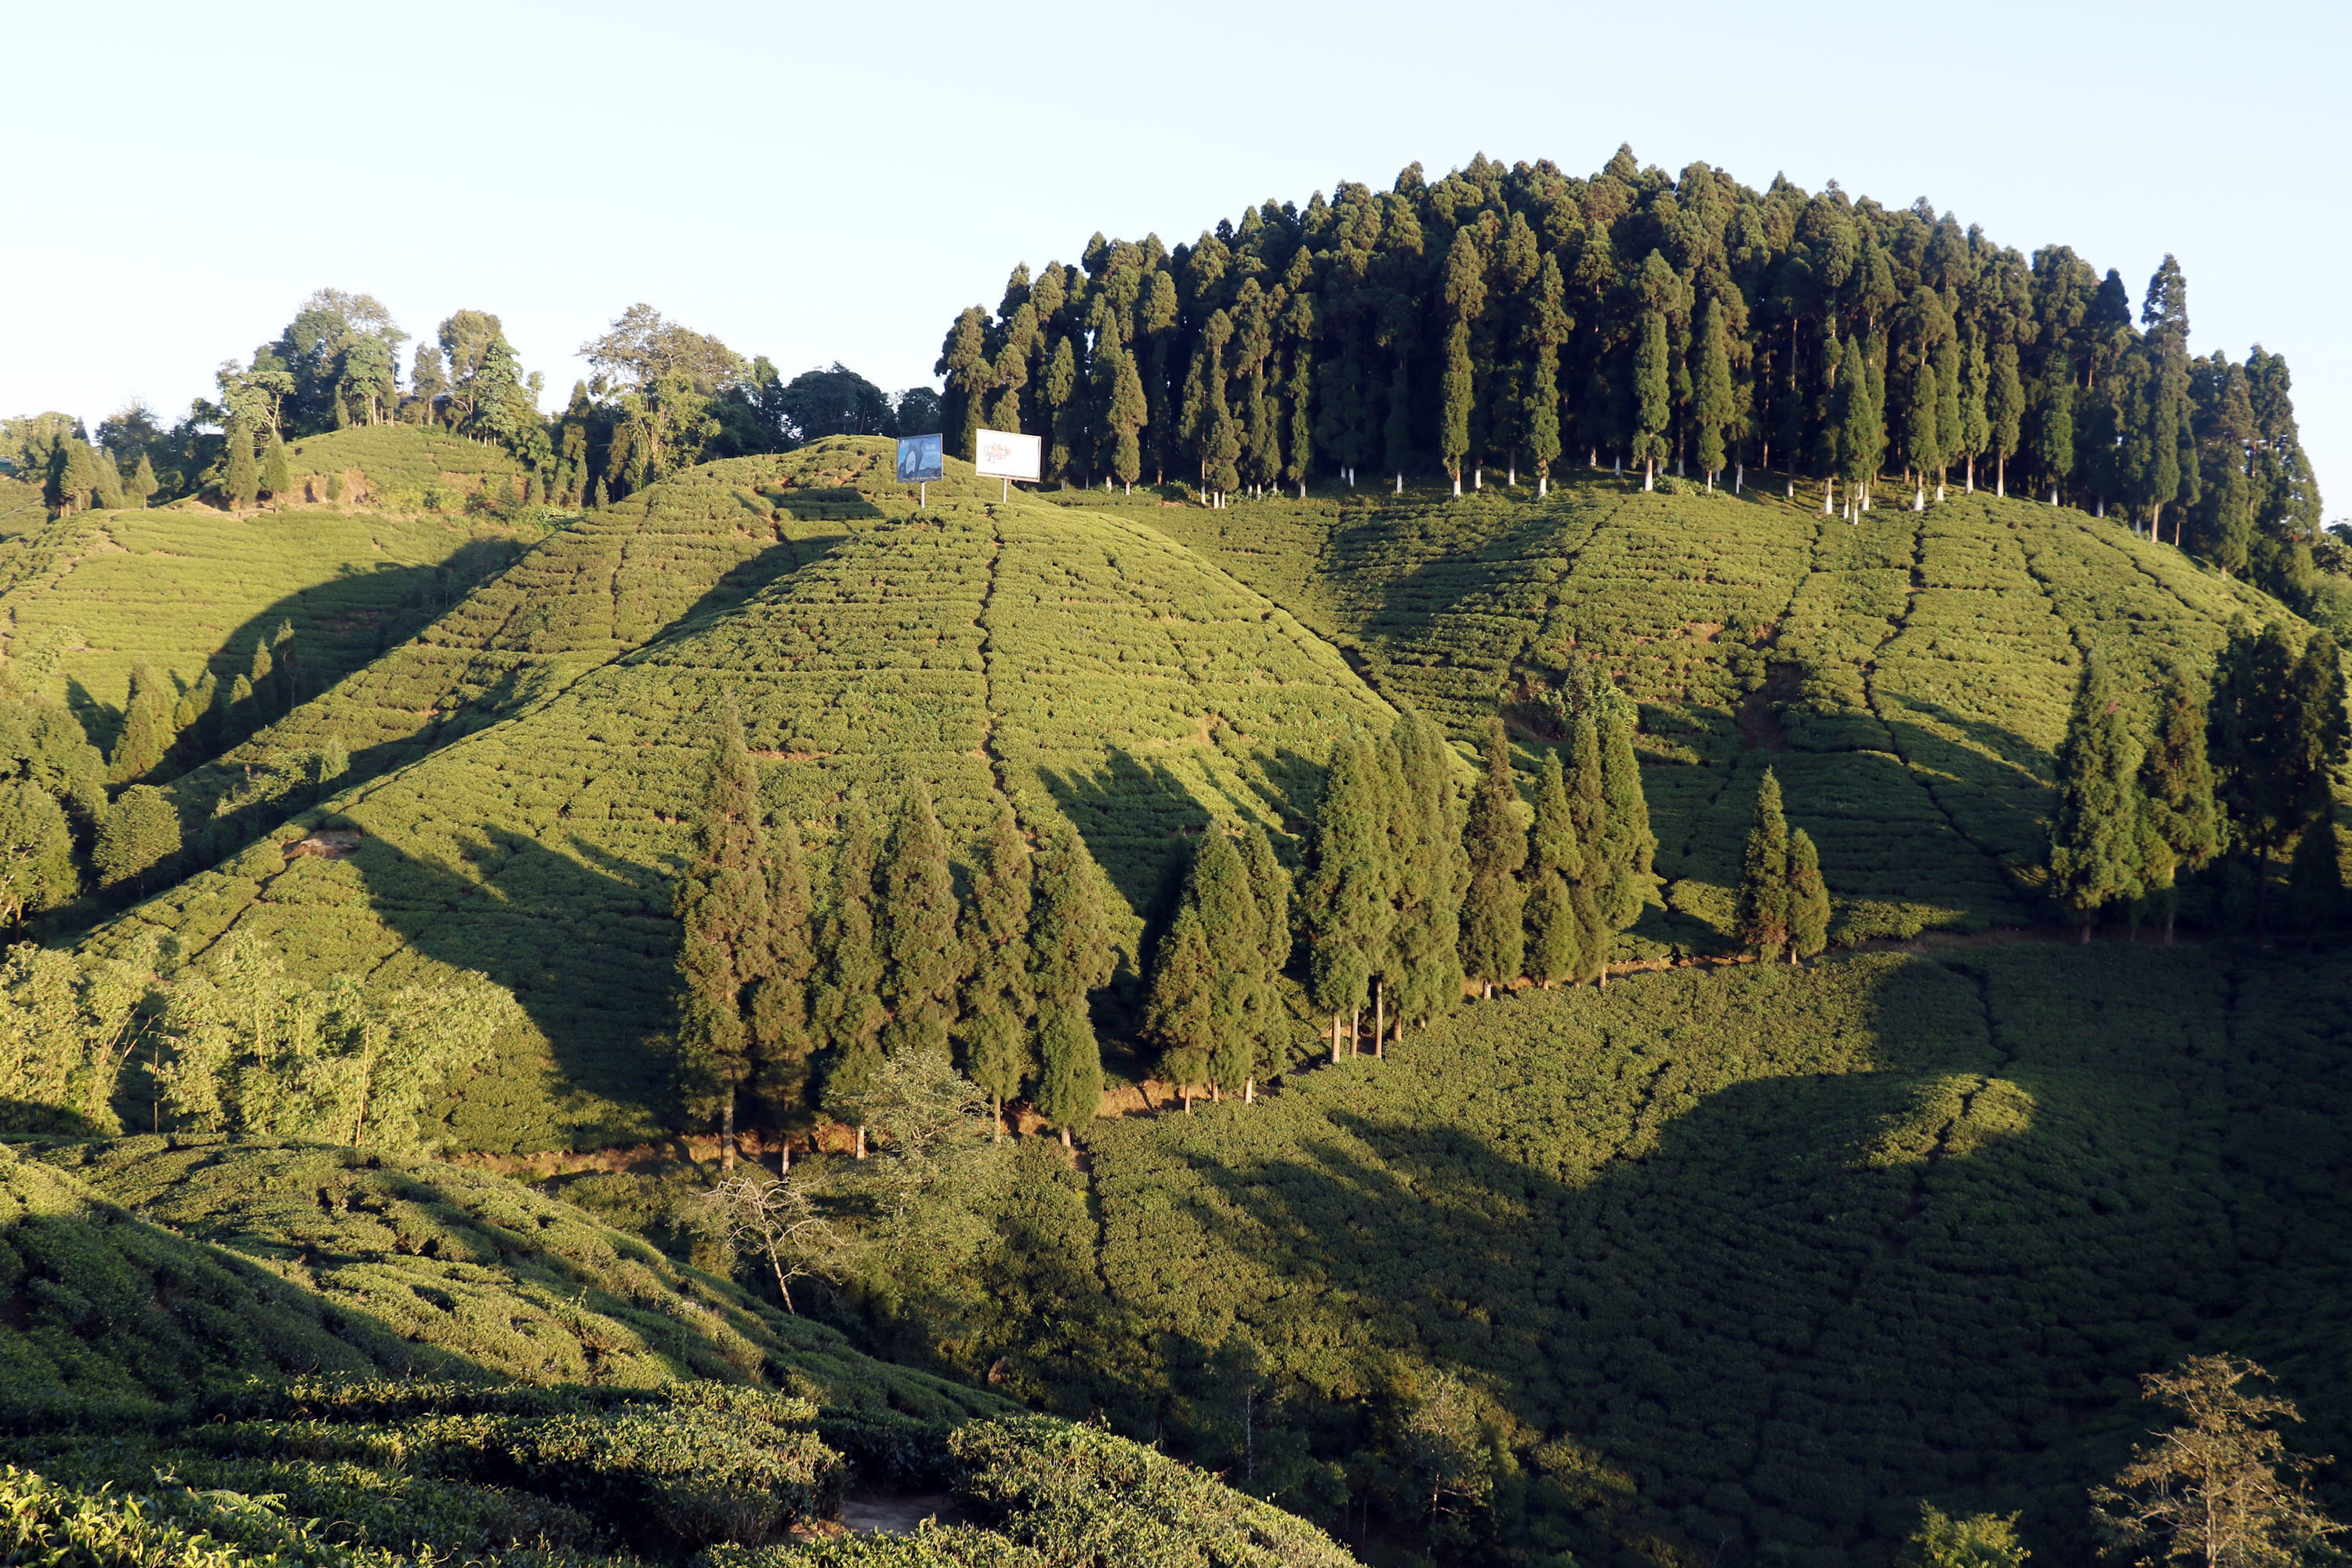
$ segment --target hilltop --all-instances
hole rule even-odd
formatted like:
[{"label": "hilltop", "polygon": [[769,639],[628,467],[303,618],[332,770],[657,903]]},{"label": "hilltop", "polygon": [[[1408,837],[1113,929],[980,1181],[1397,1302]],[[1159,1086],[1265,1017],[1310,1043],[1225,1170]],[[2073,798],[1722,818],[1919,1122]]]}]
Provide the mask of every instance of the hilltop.
[{"label": "hilltop", "polygon": [[[822,865],[843,803],[856,795],[884,814],[915,779],[928,784],[953,842],[984,834],[1001,795],[1032,831],[1071,821],[1125,901],[1112,915],[1131,963],[1139,931],[1198,830],[1212,820],[1301,826],[1333,735],[1389,713],[1339,657],[1280,608],[1145,526],[1024,500],[991,509],[967,479],[944,486],[920,518],[896,487],[821,494],[825,532],[786,522],[798,485],[765,500],[754,471],[730,463],[690,476],[679,490],[716,498],[735,518],[721,534],[706,512],[671,533],[662,485],[582,536],[553,539],[410,646],[256,739],[257,748],[340,722],[358,758],[425,742],[425,694],[367,703],[405,672],[464,668],[486,692],[517,692],[512,709],[491,697],[467,711],[458,733],[156,899],[93,940],[112,952],[146,928],[169,931],[184,963],[234,929],[268,937],[307,973],[353,972],[394,984],[456,967],[479,969],[520,997],[533,1026],[457,1089],[449,1131],[460,1147],[518,1149],[644,1137],[668,1122],[667,1063],[657,1042],[671,1020],[675,933],[667,910],[719,712],[731,704],[751,737],[771,822],[790,822]],[[837,442],[765,460],[772,480],[882,459],[881,442]],[[348,858],[286,853],[318,823],[355,835]],[[467,665],[438,640],[451,625],[492,627]],[[359,730],[368,713],[412,716],[407,732]],[[557,595],[544,585],[584,577],[583,593]],[[647,603],[625,595],[638,567]]]}]

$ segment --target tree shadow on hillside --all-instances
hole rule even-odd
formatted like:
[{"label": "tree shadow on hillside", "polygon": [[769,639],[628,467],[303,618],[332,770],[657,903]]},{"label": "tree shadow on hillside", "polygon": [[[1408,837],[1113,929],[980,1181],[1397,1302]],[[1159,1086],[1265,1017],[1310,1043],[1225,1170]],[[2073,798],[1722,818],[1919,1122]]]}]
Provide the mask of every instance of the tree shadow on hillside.
[{"label": "tree shadow on hillside", "polygon": [[[1529,506],[1512,518],[1480,516],[1455,540],[1428,553],[1415,565],[1381,584],[1377,605],[1365,630],[1388,641],[1401,630],[1425,634],[1436,618],[1459,613],[1497,586],[1494,572],[1477,568],[1565,554],[1559,538],[1563,531],[1579,529],[1584,521],[1582,510]],[[1350,559],[1397,535],[1395,517],[1378,513],[1332,533],[1331,553]],[[1531,636],[1538,624],[1530,619],[1528,630]],[[1417,513],[1423,521],[1439,513]]]},{"label": "tree shadow on hillside", "polygon": [[[1470,1124],[1433,1126],[1398,1112],[1337,1109],[1286,1155],[1255,1166],[1191,1158],[1210,1198],[1195,1222],[1280,1285],[1212,1286],[1187,1321],[1234,1310],[1261,1344],[1318,1347],[1297,1366],[1378,1365],[1392,1349],[1485,1386],[1536,1432],[1591,1443],[1636,1479],[1652,1522],[1713,1547],[1727,1533],[1753,1553],[1774,1542],[1817,1562],[1885,1562],[1927,1496],[1947,1508],[2029,1508],[2036,1534],[2080,1546],[2081,1488],[2112,1470],[2143,1424],[2131,1379],[2194,1350],[2263,1348],[2230,1316],[2279,1289],[2176,1191],[2201,1138],[2158,1109],[2168,1065],[2116,1050],[2084,1068],[2058,1036],[2011,1061],[1948,1017],[1907,1032],[1874,1071],[1752,1079],[1674,1103],[1638,1103],[1633,1145],[1586,1173],[1576,1104],[1513,1156]],[[1933,966],[1906,966],[1880,984],[1882,1028],[1969,1005],[1960,991],[1904,994]],[[1481,1025],[1404,1047],[1468,1052],[1450,1072],[1487,1073],[1477,1041],[1522,1002],[1481,1006]],[[2296,1333],[2291,1300],[2271,1335]],[[2345,1233],[2340,1194],[2327,1233]]]},{"label": "tree shadow on hillside", "polygon": [[1918,765],[1947,772],[1969,782],[1996,784],[2004,788],[2044,790],[2053,787],[2057,765],[2053,752],[2017,732],[1955,710],[1929,700],[1907,694],[1887,694],[1894,704],[1923,715],[1959,735],[1966,743],[1923,725],[1897,719],[1888,721],[1900,749]]},{"label": "tree shadow on hillside", "polygon": [[[533,1065],[524,1057],[487,1065],[467,1095],[512,1106],[513,1116],[556,1120],[551,1131],[582,1147],[643,1135],[647,1125],[675,1122],[669,1058],[660,1041],[671,1025],[677,932],[670,915],[668,875],[573,838],[574,858],[524,834],[491,827],[463,839],[456,850],[465,870],[419,858],[373,836],[362,840],[352,858],[373,913],[417,953],[451,967],[480,973],[512,994],[544,1043],[554,1105],[528,1104],[541,1090],[529,1082],[507,1082]],[[612,1105],[638,1113],[625,1124],[612,1121]]]}]

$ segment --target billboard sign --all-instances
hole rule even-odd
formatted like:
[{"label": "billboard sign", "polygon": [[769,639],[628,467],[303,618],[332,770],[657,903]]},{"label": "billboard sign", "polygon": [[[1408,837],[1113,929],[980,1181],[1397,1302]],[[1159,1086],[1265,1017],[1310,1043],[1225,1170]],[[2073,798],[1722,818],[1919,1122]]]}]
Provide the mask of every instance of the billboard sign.
[{"label": "billboard sign", "polygon": [[975,470],[978,476],[1036,482],[1041,475],[1041,440],[1038,437],[982,429],[975,434]]},{"label": "billboard sign", "polygon": [[897,447],[897,478],[902,484],[943,479],[942,436],[938,434],[898,437]]}]

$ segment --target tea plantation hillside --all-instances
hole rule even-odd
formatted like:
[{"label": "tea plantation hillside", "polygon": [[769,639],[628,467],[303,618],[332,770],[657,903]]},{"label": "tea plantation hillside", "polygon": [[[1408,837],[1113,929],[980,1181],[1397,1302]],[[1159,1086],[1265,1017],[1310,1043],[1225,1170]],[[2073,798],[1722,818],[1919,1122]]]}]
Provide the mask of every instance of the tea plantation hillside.
[{"label": "tea plantation hillside", "polygon": [[290,625],[293,641],[272,649],[299,698],[321,689],[407,638],[426,618],[522,552],[523,534],[495,523],[440,517],[399,518],[316,508],[233,515],[193,507],[71,514],[0,543],[0,635],[11,671],[31,689],[66,701],[96,743],[110,745],[120,727],[132,669],[143,665],[185,694],[208,675],[223,687],[251,671],[256,650]]},{"label": "tea plantation hillside", "polygon": [[[1611,1562],[1651,1534],[1684,1542],[1686,1560],[1885,1564],[1930,1500],[1950,1511],[2024,1510],[2036,1561],[2088,1562],[2083,1489],[2115,1471],[2149,1421],[2134,1380],[2188,1355],[2228,1349],[2270,1367],[2310,1418],[2289,1441],[2315,1455],[2352,1447],[2352,1335],[2341,1302],[2352,1255],[2352,965],[2216,951],[2027,944],[1856,956],[1811,968],[1691,969],[1474,1005],[1398,1047],[1294,1079],[1275,1100],[1102,1123],[1090,1138],[1091,1178],[1037,1249],[982,1288],[1000,1318],[980,1340],[1023,1343],[1006,1385],[1062,1410],[1107,1410],[1118,1430],[1168,1430],[1205,1465],[1241,1463],[1243,1399],[1253,1399],[1258,1484],[1318,1517],[1338,1518],[1333,1464],[1358,1495],[1392,1485],[1418,1410],[1494,1434],[1497,1449],[1461,1462],[1454,1479],[1475,1532],[1521,1552]],[[2336,1511],[2352,1487],[2337,1468],[2323,1483]]]},{"label": "tea plantation hillside", "polygon": [[8,476],[0,476],[0,539],[30,531],[47,520],[47,513],[39,487]]},{"label": "tea plantation hillside", "polygon": [[[483,584],[388,654],[173,785],[172,793],[192,834],[218,813],[233,813],[250,833],[268,828],[285,812],[284,792],[267,781],[301,776],[303,759],[322,750],[346,753],[353,779],[372,777],[554,693],[583,673],[640,647],[691,613],[739,602],[756,586],[811,558],[854,523],[884,515],[847,482],[881,462],[873,443],[823,444],[793,454],[709,464],[656,485],[551,533],[510,571]],[[344,432],[304,446],[376,440],[379,432]]]},{"label": "tea plantation hillside", "polygon": [[1076,1564],[1080,1542],[1118,1542],[1124,1561],[1341,1565],[1352,1561],[1310,1525],[1108,1433],[1022,1415],[998,1396],[864,1357],[834,1331],[780,1312],[557,1202],[497,1178],[424,1161],[300,1145],[152,1138],[0,1147],[0,1547],[17,1559],[100,1564],[299,1562],[388,1567],[458,1560],[550,1565],[684,1560],[701,1548],[726,1563],[907,1561],[888,1541],[845,1536],[835,1518],[850,1488],[933,1492],[967,1520],[930,1541],[922,1563]]},{"label": "tea plantation hillside", "polygon": [[[447,1134],[467,1148],[540,1148],[643,1137],[671,1124],[662,1036],[674,1017],[676,928],[669,909],[719,714],[734,708],[761,761],[770,823],[790,825],[823,867],[841,812],[855,800],[883,816],[917,779],[929,785],[952,844],[980,840],[1005,798],[1033,833],[1070,821],[1126,903],[1111,919],[1129,952],[1202,827],[1213,819],[1298,827],[1336,733],[1391,717],[1335,652],[1277,607],[1145,526],[1024,501],[992,509],[952,484],[919,519],[897,497],[829,544],[775,545],[762,502],[763,554],[740,536],[687,535],[705,593],[732,559],[772,578],[747,599],[691,614],[695,579],[647,564],[643,602],[615,594],[614,578],[672,547],[652,529],[585,558],[571,601],[548,581],[566,556],[551,542],[452,616],[545,617],[563,626],[541,653],[526,634],[482,657],[533,683],[520,710],[340,796],[278,836],[289,842],[326,818],[360,836],[348,858],[296,856],[268,839],[159,898],[94,940],[111,952],[147,928],[166,929],[189,960],[233,929],[267,938],[305,973],[355,972],[394,984],[457,967],[480,970],[518,995],[534,1027],[458,1087]],[[435,630],[279,727],[326,723],[325,713],[405,712],[396,697],[365,709],[364,693],[399,670],[471,669]],[[700,481],[720,496],[754,495],[721,464]],[[626,647],[674,617],[677,625],[632,654]],[[562,620],[572,602],[595,614]]]},{"label": "tea plantation hillside", "polygon": [[2111,645],[2127,686],[2147,693],[2170,658],[2207,671],[2234,615],[2300,624],[2273,600],[2118,523],[2023,500],[1958,493],[1921,512],[1882,507],[1853,523],[1767,494],[1643,493],[1634,482],[1589,478],[1559,483],[1549,502],[1497,485],[1462,499],[1342,491],[1314,501],[1252,500],[1223,510],[1154,509],[1153,524],[1217,560],[1349,650],[1376,689],[1440,718],[1465,739],[1500,705],[1537,741],[1551,734],[1540,698],[1571,659],[1599,660],[1641,701],[1646,778],[1669,908],[1640,929],[1656,952],[1712,951],[1727,937],[1747,816],[1764,765],[1779,774],[1791,819],[1816,837],[1846,939],[2032,921],[2055,750],[2086,648]]}]

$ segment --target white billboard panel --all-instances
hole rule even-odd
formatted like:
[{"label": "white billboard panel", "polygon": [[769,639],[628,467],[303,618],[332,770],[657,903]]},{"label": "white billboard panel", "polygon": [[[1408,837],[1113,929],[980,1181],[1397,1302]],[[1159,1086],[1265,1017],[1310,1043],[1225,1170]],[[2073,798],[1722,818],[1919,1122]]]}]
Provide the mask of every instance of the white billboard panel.
[{"label": "white billboard panel", "polygon": [[1034,482],[1040,479],[1042,453],[1039,437],[982,429],[975,434],[975,472],[979,476]]}]

